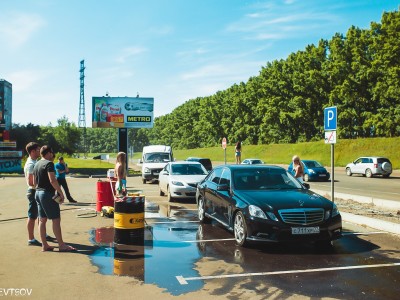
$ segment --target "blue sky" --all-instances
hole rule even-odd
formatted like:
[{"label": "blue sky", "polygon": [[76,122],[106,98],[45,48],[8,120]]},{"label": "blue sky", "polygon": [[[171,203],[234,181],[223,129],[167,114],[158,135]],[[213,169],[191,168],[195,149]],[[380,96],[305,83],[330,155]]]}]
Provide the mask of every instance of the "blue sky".
[{"label": "blue sky", "polygon": [[81,59],[85,60],[85,87],[86,125],[91,127],[91,106],[92,96],[103,96],[108,92],[110,96],[130,96],[155,97],[154,117],[169,113],[178,106],[191,99],[210,95],[255,76],[267,62],[287,57],[290,53],[302,50],[309,44],[317,44],[321,38],[329,39],[337,32],[345,34],[350,25],[369,29],[371,21],[380,22],[382,12],[399,10],[399,2],[390,0],[257,0],[109,0],[0,0],[0,77],[13,84],[13,109],[12,122],[23,124],[31,123],[39,125],[57,124],[57,120],[64,115],[71,121],[78,125],[80,91],[79,70]]}]

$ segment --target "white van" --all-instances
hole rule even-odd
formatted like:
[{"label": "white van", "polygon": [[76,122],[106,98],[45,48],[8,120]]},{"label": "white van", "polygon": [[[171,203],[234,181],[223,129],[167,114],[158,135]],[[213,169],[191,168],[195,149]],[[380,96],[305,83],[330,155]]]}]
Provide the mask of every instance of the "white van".
[{"label": "white van", "polygon": [[148,181],[153,180],[158,180],[159,174],[168,162],[174,161],[172,149],[170,146],[160,145],[152,145],[143,147],[142,155],[142,159],[139,161],[142,165],[142,181],[144,184]]}]

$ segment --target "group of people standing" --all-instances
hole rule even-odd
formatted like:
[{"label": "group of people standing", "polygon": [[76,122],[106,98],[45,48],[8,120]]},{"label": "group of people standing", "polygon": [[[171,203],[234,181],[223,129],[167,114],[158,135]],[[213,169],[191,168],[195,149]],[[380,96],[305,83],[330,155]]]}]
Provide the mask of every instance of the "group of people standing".
[{"label": "group of people standing", "polygon": [[[57,241],[59,246],[58,248],[60,252],[64,252],[77,251],[74,247],[68,245],[64,242],[62,237],[60,209],[59,203],[63,203],[65,198],[61,186],[63,187],[68,199],[72,204],[78,202],[72,198],[69,192],[68,186],[65,179],[65,174],[69,172],[67,166],[64,162],[61,156],[56,168],[54,164],[55,154],[52,148],[47,145],[41,146],[35,142],[31,142],[26,145],[26,150],[29,156],[24,167],[24,173],[28,187],[27,196],[29,202],[27,227],[28,231],[28,245],[42,246],[42,251],[53,251],[55,247],[49,246],[48,241]],[[46,234],[46,223],[49,218],[52,222],[52,228],[56,239]],[[39,230],[41,242],[37,241],[34,236],[34,231],[35,223],[39,217]],[[60,201],[54,201],[57,197]],[[42,159],[38,160],[39,156]]]},{"label": "group of people standing", "polygon": [[[41,246],[43,251],[53,251],[55,248],[49,245],[47,241],[58,242],[58,252],[66,252],[77,251],[74,247],[66,244],[63,240],[61,226],[60,204],[64,202],[66,196],[70,203],[78,203],[71,196],[65,176],[69,171],[68,166],[61,155],[58,159],[58,163],[54,164],[55,154],[52,148],[47,145],[41,146],[35,142],[31,142],[26,145],[28,157],[24,167],[24,172],[27,185],[28,213],[27,227],[28,233],[28,245],[33,246]],[[118,152],[115,168],[115,175],[117,179],[116,190],[117,195],[126,193],[126,176],[127,172],[126,163],[126,154],[123,152]],[[52,227],[55,237],[54,238],[46,234],[46,225],[48,219],[52,221]],[[40,242],[35,238],[34,233],[35,225],[38,219]],[[61,188],[64,188],[65,196]]]}]

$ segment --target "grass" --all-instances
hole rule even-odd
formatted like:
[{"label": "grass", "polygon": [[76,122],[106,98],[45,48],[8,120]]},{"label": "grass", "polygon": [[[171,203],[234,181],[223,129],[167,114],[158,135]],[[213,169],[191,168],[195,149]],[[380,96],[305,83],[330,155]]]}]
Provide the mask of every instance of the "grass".
[{"label": "grass", "polygon": [[[297,154],[302,159],[314,159],[326,166],[330,166],[331,156],[331,145],[327,144],[323,141],[292,144],[249,145],[243,145],[242,156],[242,160],[246,158],[258,158],[269,164],[290,164],[293,155]],[[334,147],[334,163],[336,167],[344,166],[361,156],[383,156],[388,157],[391,161],[394,169],[400,169],[400,157],[399,153],[400,145],[400,137],[394,138],[377,138],[344,140],[338,140]],[[209,148],[184,150],[174,150],[174,155],[177,160],[183,160],[190,156],[207,157],[214,161],[224,161],[224,150],[220,147],[213,147]],[[226,153],[227,163],[235,163],[234,149],[234,145],[227,146]]]}]

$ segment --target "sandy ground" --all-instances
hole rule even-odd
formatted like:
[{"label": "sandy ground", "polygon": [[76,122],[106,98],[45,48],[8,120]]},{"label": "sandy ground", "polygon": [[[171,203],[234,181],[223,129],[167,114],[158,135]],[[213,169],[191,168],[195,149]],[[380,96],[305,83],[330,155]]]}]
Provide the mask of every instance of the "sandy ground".
[{"label": "sandy ground", "polygon": [[[210,298],[217,299],[227,299],[223,296],[211,296],[210,290],[206,289],[181,296],[173,296],[154,285],[145,284],[131,277],[104,275],[100,274],[97,268],[91,263],[89,255],[97,248],[90,242],[90,229],[113,225],[113,219],[103,218],[98,215],[93,217],[93,210],[87,210],[95,208],[96,196],[96,179],[71,178],[67,180],[73,197],[79,201],[78,205],[65,204],[61,206],[63,239],[69,244],[79,249],[77,253],[60,253],[56,248],[54,252],[41,252],[41,247],[35,246],[27,246],[27,232],[26,227],[27,201],[25,195],[26,190],[24,178],[19,177],[0,179],[0,234],[2,242],[0,249],[0,296],[13,295],[20,298],[16,293],[25,294],[30,291],[30,299],[74,299],[78,298],[93,299],[183,299],[193,298],[204,299]],[[47,225],[48,233],[53,236],[50,221]],[[35,227],[35,238],[39,238],[39,231]],[[86,218],[77,215],[87,213]],[[49,245],[57,246],[56,242]]]}]

